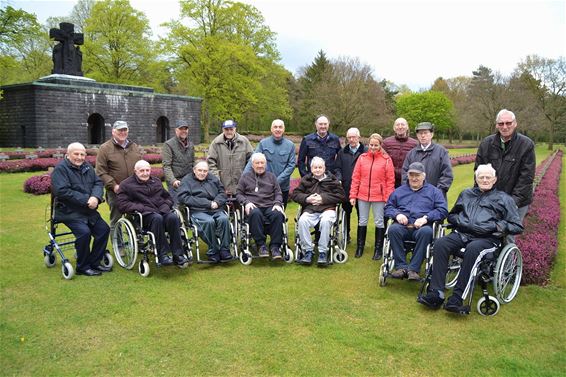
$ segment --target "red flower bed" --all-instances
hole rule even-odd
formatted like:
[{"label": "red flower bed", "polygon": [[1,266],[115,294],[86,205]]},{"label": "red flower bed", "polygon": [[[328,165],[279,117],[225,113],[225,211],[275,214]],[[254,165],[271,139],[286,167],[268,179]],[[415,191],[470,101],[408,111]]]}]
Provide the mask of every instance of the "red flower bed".
[{"label": "red flower bed", "polygon": [[[516,243],[522,253],[523,259],[523,272],[522,283],[543,285],[547,283],[550,275],[550,271],[557,251],[557,236],[560,217],[560,206],[558,193],[562,163],[562,151],[558,151],[548,167],[546,159],[537,169],[537,175],[544,174],[535,190],[532,204],[530,206],[528,215],[524,219],[525,232],[516,237]],[[547,166],[546,173],[542,172]],[[549,159],[554,157],[550,155]]]}]

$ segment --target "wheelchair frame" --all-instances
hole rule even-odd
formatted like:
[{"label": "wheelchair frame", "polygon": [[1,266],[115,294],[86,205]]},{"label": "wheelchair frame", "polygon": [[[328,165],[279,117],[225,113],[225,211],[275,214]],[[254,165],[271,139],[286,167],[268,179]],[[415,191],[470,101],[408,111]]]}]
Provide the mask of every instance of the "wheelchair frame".
[{"label": "wheelchair frame", "polygon": [[[76,257],[75,241],[76,239],[71,231],[65,226],[66,230],[61,231],[58,225],[65,225],[61,222],[55,221],[54,216],[54,210],[56,203],[55,197],[51,193],[50,202],[45,209],[45,229],[49,238],[49,243],[43,248],[44,264],[49,268],[56,266],[56,256],[58,254],[62,262],[62,275],[64,279],[69,280],[73,278],[75,274],[75,270],[69,259],[65,256],[64,251],[74,249]],[[100,264],[110,269],[113,265],[114,261],[109,251],[106,250]],[[58,242],[57,238],[62,238]]]},{"label": "wheelchair frame", "polygon": [[[331,228],[329,238],[329,253],[328,264],[338,263],[339,264],[343,264],[347,262],[348,258],[348,254],[346,250],[347,244],[347,240],[345,220],[345,212],[342,208],[341,203],[336,204],[336,220]],[[298,229],[298,222],[302,212],[302,206],[299,205],[299,208],[295,217],[295,224],[294,228],[295,232],[295,261],[298,263],[304,256],[304,252],[301,245]],[[318,223],[315,227],[315,231],[310,233],[316,233],[318,228]],[[318,244],[314,243],[314,249],[318,250]]]}]

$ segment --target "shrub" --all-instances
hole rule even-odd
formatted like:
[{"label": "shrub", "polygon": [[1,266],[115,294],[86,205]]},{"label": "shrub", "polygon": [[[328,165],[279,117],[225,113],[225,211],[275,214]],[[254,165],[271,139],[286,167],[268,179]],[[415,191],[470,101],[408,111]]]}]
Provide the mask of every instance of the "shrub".
[{"label": "shrub", "polygon": [[[558,194],[559,184],[562,165],[562,150],[549,157],[537,169],[537,176],[546,169],[546,172],[535,189],[533,200],[530,206],[528,215],[524,219],[525,232],[516,237],[516,243],[522,253],[523,259],[523,272],[522,283],[545,285],[548,281],[553,261],[557,251],[557,241],[558,227],[560,220],[560,206]],[[550,164],[546,164],[547,160],[553,158]]]},{"label": "shrub", "polygon": [[51,178],[50,174],[42,174],[44,175],[35,176],[31,177],[24,182],[24,192],[29,193],[36,195],[40,195],[45,194],[51,192]]}]

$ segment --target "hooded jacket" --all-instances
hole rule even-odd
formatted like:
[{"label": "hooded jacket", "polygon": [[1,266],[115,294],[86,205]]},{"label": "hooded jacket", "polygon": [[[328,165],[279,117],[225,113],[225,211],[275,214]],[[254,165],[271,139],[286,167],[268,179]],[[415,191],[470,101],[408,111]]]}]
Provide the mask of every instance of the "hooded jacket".
[{"label": "hooded jacket", "polygon": [[391,158],[381,150],[375,153],[367,152],[363,153],[357,160],[352,176],[352,181],[349,198],[361,200],[369,202],[386,202],[390,195],[394,189],[394,168]]},{"label": "hooded jacket", "polygon": [[[298,186],[293,191],[290,198],[301,205],[304,212],[313,213],[320,213],[331,209],[335,209],[336,205],[344,201],[345,197],[341,183],[337,180],[335,176],[326,172],[324,178],[320,180],[314,177],[311,173],[307,173],[301,180]],[[321,205],[314,205],[306,202],[307,197],[317,192],[322,198],[323,201]]]}]

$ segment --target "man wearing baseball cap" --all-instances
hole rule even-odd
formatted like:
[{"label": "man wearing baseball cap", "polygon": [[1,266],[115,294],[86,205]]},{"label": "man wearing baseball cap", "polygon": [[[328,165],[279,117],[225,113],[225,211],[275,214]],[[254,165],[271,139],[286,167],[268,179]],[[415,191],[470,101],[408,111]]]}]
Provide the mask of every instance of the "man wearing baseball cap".
[{"label": "man wearing baseball cap", "polygon": [[162,150],[162,160],[164,173],[169,192],[176,206],[178,202],[177,195],[178,189],[184,176],[192,171],[195,156],[194,153],[194,145],[188,140],[189,129],[189,125],[187,121],[183,120],[176,121],[175,136],[166,141],[163,145]]},{"label": "man wearing baseball cap", "polygon": [[[390,195],[385,208],[385,216],[394,220],[393,224],[388,227],[388,236],[394,257],[396,270],[390,275],[394,278],[414,280],[420,280],[419,271],[424,258],[427,246],[431,242],[433,237],[432,224],[436,221],[442,221],[448,214],[446,200],[441,190],[425,181],[426,176],[424,164],[418,162],[414,162],[409,165],[407,173],[408,179]],[[404,241],[416,241],[410,262],[407,264]]]},{"label": "man wearing baseball cap", "polygon": [[235,195],[238,183],[245,167],[253,152],[253,149],[248,139],[236,132],[237,123],[231,119],[223,122],[222,127],[222,133],[213,140],[209,148],[207,160],[209,167],[211,173],[219,177],[228,196]]},{"label": "man wearing baseball cap", "polygon": [[129,127],[127,122],[119,120],[113,123],[112,132],[112,138],[101,145],[96,158],[96,173],[103,182],[106,190],[106,199],[110,208],[110,227],[112,232],[121,214],[117,207],[116,200],[116,196],[118,192],[120,183],[125,179],[134,173],[134,166],[137,161],[142,159],[142,155],[140,147],[134,142],[128,139]]},{"label": "man wearing baseball cap", "polygon": [[419,144],[408,153],[403,164],[402,182],[406,182],[409,165],[414,162],[419,162],[423,164],[425,169],[427,183],[429,183],[438,188],[443,192],[445,197],[453,181],[453,174],[451,164],[447,150],[441,145],[432,142],[434,131],[434,125],[429,122],[422,122],[417,125],[416,130],[416,134]]}]

